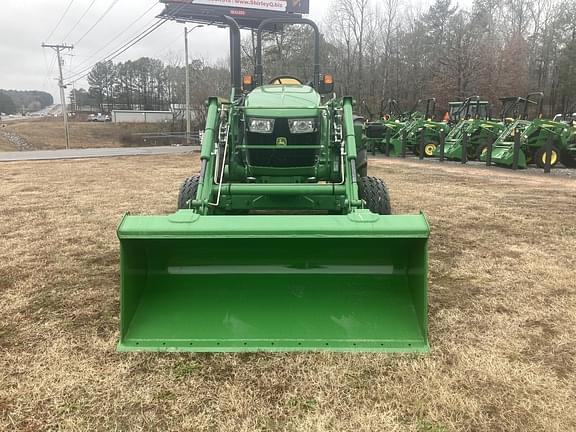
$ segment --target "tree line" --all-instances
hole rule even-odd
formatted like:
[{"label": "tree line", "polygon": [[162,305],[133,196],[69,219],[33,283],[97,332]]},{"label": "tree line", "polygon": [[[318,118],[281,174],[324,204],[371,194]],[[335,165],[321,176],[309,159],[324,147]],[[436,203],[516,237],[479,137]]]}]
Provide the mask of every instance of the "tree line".
[{"label": "tree line", "polygon": [[[378,112],[380,101],[390,98],[397,99],[406,111],[421,99],[436,97],[439,113],[447,108],[448,102],[476,95],[493,103],[493,112],[498,111],[499,97],[522,96],[534,91],[542,91],[546,94],[544,110],[548,116],[576,109],[576,13],[573,0],[474,0],[470,9],[462,9],[452,0],[435,0],[422,9],[407,7],[404,0],[333,0],[322,28],[321,50],[323,70],[335,74],[337,93],[351,95],[371,112]],[[185,69],[180,62],[164,63],[158,59],[142,58],[138,60],[114,64],[110,62],[96,64],[88,77],[89,89],[74,90],[73,101],[78,105],[90,105],[105,109],[144,109],[161,110],[183,105],[185,101]],[[267,34],[264,39],[264,67],[268,78],[283,73],[294,74],[307,80],[311,78],[313,42],[310,28],[291,25],[280,32]],[[211,95],[227,96],[229,87],[229,66],[194,59],[190,65],[192,107],[201,112],[207,97]],[[255,35],[249,34],[243,38],[243,69],[246,74],[253,72]]]},{"label": "tree line", "polygon": [[21,91],[19,90],[4,90],[0,89],[0,113],[13,114],[19,112],[24,113],[37,111],[53,104],[53,97],[48,93],[40,91],[28,90]]},{"label": "tree line", "polygon": [[449,100],[461,100],[469,96],[477,95],[492,102],[496,108],[500,97],[525,95],[531,91],[545,92],[545,114],[552,115],[575,109],[576,97],[576,8],[573,0],[474,0],[470,10],[461,9],[453,0],[435,0],[429,7],[422,10],[406,8],[406,2],[401,0],[333,0],[325,32],[328,43],[335,47],[331,64],[340,80],[340,90],[365,101],[376,111],[381,98],[393,98],[409,107],[419,99],[435,97],[443,109]]},{"label": "tree line", "polygon": [[[179,60],[166,64],[160,60],[145,57],[137,60],[115,63],[111,61],[96,64],[87,77],[89,89],[74,89],[71,93],[72,110],[111,111],[115,109],[138,110],[182,110],[186,99],[186,70]],[[205,100],[211,95],[227,94],[229,84],[229,73],[226,67],[210,64],[201,59],[194,59],[190,62],[191,100],[193,108],[198,110],[201,118]]]}]

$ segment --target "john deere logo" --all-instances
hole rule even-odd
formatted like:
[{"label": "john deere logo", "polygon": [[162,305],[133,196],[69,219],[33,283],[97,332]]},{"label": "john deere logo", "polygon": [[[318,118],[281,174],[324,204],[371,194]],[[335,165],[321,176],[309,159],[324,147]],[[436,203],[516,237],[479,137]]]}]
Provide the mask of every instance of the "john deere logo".
[{"label": "john deere logo", "polygon": [[276,146],[286,147],[288,145],[287,138],[283,137],[278,137],[276,140]]}]

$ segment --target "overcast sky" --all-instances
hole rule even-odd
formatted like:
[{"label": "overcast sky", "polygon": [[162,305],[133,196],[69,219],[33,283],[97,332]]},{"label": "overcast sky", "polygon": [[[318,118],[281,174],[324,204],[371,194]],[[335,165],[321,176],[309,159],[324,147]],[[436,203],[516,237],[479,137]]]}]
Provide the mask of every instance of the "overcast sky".
[{"label": "overcast sky", "polygon": [[[42,0],[0,0],[2,4],[0,18],[0,88],[21,90],[28,89],[49,91],[56,99],[59,90],[56,83],[57,69],[54,50],[41,48],[42,42],[74,44],[74,50],[65,56],[64,76],[69,76],[90,66],[118,48],[151,24],[155,16],[162,11],[163,5],[156,0],[95,0]],[[120,61],[148,56],[168,60],[183,57],[183,24],[169,22],[114,61]],[[226,58],[228,54],[228,30],[206,27],[194,30],[190,37],[190,49],[192,58],[199,57],[212,61]],[[321,22],[329,0],[310,0],[312,18]],[[77,87],[86,86],[86,81],[76,83]],[[71,3],[68,13],[63,14]],[[460,0],[466,3],[470,0]],[[61,24],[57,26],[62,16]]]}]

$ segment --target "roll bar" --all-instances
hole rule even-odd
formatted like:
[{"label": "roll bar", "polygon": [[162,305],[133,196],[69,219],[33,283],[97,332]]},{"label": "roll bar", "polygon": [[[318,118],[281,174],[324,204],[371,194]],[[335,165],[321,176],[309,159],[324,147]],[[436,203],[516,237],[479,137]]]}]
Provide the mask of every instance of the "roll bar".
[{"label": "roll bar", "polygon": [[257,32],[256,62],[255,75],[255,85],[263,85],[262,44],[262,36],[264,31],[277,24],[304,25],[311,26],[314,32],[315,43],[314,54],[314,76],[313,78],[314,88],[318,89],[321,81],[320,64],[320,32],[316,23],[311,20],[304,18],[294,18],[289,17],[285,18],[272,18],[264,20],[260,25]]},{"label": "roll bar", "polygon": [[236,20],[228,16],[224,16],[224,20],[228,23],[230,30],[230,60],[231,66],[230,70],[231,76],[231,82],[235,96],[240,95],[242,86],[241,57],[241,37],[240,28]]}]

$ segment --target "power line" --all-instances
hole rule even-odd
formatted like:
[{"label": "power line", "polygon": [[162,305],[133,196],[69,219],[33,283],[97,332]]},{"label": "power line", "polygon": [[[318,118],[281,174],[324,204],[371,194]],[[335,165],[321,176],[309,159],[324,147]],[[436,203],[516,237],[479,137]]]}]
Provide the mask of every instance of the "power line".
[{"label": "power line", "polygon": [[[70,77],[74,77],[92,69],[96,64],[106,61],[124,48],[131,44],[144,34],[149,31],[160,23],[156,21],[156,23],[148,27],[130,39],[125,43],[108,54],[88,66],[84,67],[73,73]],[[86,62],[83,63],[86,64]]]},{"label": "power line", "polygon": [[[155,3],[142,14],[126,27],[118,34],[102,47],[89,56],[78,65],[79,69],[83,67],[87,64],[101,52],[106,48],[116,41],[125,33],[139,21],[149,12],[158,5]],[[144,28],[149,26],[150,24],[154,22],[156,18],[153,18],[138,30],[137,34],[141,32]],[[131,38],[135,38],[134,34]],[[115,49],[113,52],[117,51]]]},{"label": "power line", "polygon": [[51,33],[45,39],[45,40],[49,40],[53,35],[59,27],[65,17],[70,9],[75,0],[71,0],[63,13],[55,27],[53,29]]},{"label": "power line", "polygon": [[77,21],[68,33],[64,36],[63,40],[66,40],[73,32],[78,26],[91,9],[95,3],[96,1],[97,0],[92,0],[92,1],[88,7],[85,11]]},{"label": "power line", "polygon": [[120,0],[112,0],[112,2],[110,5],[100,17],[84,34],[76,43],[77,46],[95,27],[107,16],[107,15],[118,2]]},{"label": "power line", "polygon": [[71,53],[64,56],[70,57],[69,58],[69,60],[67,66],[66,64],[68,72],[66,73],[71,74],[72,72],[72,70],[73,66],[72,66],[75,55]]},{"label": "power line", "polygon": [[[66,78],[66,80],[71,80],[76,81],[88,76],[92,68],[97,64],[101,62],[113,60],[114,59],[125,52],[130,48],[166,23],[169,19],[165,18],[149,27],[109,54],[91,65],[82,69]],[[129,26],[129,27],[140,19],[155,6],[155,4],[150,8]],[[175,13],[183,9],[186,5],[182,5],[175,10]],[[87,63],[85,60],[79,67]],[[88,60],[95,56],[93,55]]]},{"label": "power line", "polygon": [[[110,61],[116,58],[155,31],[169,21],[169,18],[164,18],[146,29],[137,36],[133,38],[116,50],[90,66],[80,71],[73,74],[66,78],[67,81],[77,81],[84,78],[89,75],[93,67],[97,64],[106,61]],[[175,10],[176,13],[183,9],[186,5],[182,5]],[[148,12],[151,8],[150,7],[144,14]]]},{"label": "power line", "polygon": [[[158,22],[139,35],[131,41],[125,44],[125,45],[115,52],[107,56],[95,63],[96,64],[106,61],[111,61],[125,52],[130,48],[136,44],[155,31],[167,22],[167,20],[163,20]],[[65,78],[68,81],[72,80],[77,81],[89,75],[94,65],[91,66],[71,76]]]}]

